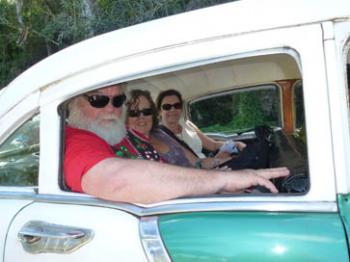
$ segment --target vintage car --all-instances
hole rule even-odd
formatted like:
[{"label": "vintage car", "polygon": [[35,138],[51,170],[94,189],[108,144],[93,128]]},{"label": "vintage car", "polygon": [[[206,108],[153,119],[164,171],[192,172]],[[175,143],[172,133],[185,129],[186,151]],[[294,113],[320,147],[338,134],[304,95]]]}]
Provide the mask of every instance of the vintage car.
[{"label": "vintage car", "polygon": [[[347,66],[350,62],[350,0],[243,0],[168,17],[108,33],[79,43],[53,55],[27,70],[0,92],[0,262],[27,261],[154,261],[349,261],[350,175],[349,103]],[[281,191],[277,195],[257,190],[252,193],[209,195],[176,199],[147,205],[106,201],[84,194],[72,192],[65,186],[62,159],[64,149],[65,103],[76,96],[101,87],[120,82],[128,82],[128,89],[149,89],[154,97],[162,90],[171,88],[181,91],[186,102],[183,117],[192,121],[204,132],[216,139],[238,139],[250,143],[256,138],[252,128],[258,125],[266,125],[273,129],[269,166],[287,166],[291,171],[290,179],[274,181]]]}]

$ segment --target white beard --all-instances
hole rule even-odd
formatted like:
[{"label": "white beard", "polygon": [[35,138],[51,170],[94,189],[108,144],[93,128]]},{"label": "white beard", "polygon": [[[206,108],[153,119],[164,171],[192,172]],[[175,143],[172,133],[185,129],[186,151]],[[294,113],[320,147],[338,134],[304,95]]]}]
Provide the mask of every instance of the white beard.
[{"label": "white beard", "polygon": [[[119,118],[113,114],[106,115],[102,117],[98,117],[97,119],[93,120],[88,119],[81,111],[76,104],[73,104],[70,109],[69,117],[67,122],[72,126],[81,129],[87,130],[94,133],[105,140],[109,145],[114,145],[120,143],[126,135],[126,129],[124,123],[121,118]],[[103,121],[105,121],[108,120],[108,124],[104,124]]]}]

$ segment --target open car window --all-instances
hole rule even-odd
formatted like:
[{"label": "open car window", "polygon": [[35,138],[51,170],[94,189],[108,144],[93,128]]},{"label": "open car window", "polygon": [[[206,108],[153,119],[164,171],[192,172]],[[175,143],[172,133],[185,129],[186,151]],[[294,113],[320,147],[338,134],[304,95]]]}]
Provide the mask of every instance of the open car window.
[{"label": "open car window", "polygon": [[[295,56],[285,53],[276,53],[268,55],[259,55],[211,63],[129,81],[127,88],[128,92],[137,89],[149,91],[154,101],[160,92],[169,89],[174,89],[181,93],[184,101],[182,119],[191,121],[205,134],[216,140],[225,141],[230,139],[241,141],[254,150],[259,153],[258,158],[264,157],[263,165],[246,166],[242,168],[288,167],[292,175],[285,179],[278,179],[274,182],[280,193],[297,194],[306,194],[310,188],[309,177],[307,146],[302,79]],[[263,151],[254,145],[261,139],[256,132],[260,126],[268,129],[271,133],[263,138],[268,148]],[[213,152],[202,152],[208,156]]]},{"label": "open car window", "polygon": [[256,127],[265,126],[274,131],[270,139],[269,164],[265,167],[274,167],[287,166],[291,171],[292,176],[287,179],[275,181],[281,193],[307,193],[310,187],[309,180],[306,131],[304,112],[304,105],[302,79],[297,60],[292,55],[281,53],[282,54],[260,55],[217,62],[135,80],[128,83],[128,89],[143,89],[151,91],[154,100],[162,90],[175,89],[181,93],[185,101],[183,118],[192,122],[204,133],[214,139],[224,141],[231,139],[239,140],[249,145],[255,143],[257,138],[254,132]]}]

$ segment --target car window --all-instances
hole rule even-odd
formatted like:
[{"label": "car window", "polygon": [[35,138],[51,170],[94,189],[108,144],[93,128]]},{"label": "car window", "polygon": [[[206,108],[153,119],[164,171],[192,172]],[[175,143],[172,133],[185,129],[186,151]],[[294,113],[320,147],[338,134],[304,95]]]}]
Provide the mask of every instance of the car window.
[{"label": "car window", "polygon": [[280,93],[279,88],[275,85],[261,85],[237,90],[238,91],[227,92],[192,101],[189,105],[190,119],[194,123],[204,132],[211,132],[232,133],[239,132],[250,129],[263,124],[275,127],[281,127],[281,116]]},{"label": "car window", "polygon": [[26,122],[13,133],[4,143],[0,145],[0,186],[36,186],[38,183],[39,153],[39,114]]},{"label": "car window", "polygon": [[[290,169],[292,175],[285,181],[281,179],[275,183],[281,193],[307,193],[309,189],[309,179],[307,146],[304,113],[302,85],[302,75],[299,70],[295,57],[287,54],[272,54],[245,57],[202,65],[128,82],[128,90],[139,89],[148,89],[155,99],[162,90],[174,89],[181,93],[184,103],[183,119],[191,131],[191,121],[206,135],[215,140],[222,141],[235,140],[243,142],[248,147],[246,151],[239,152],[228,161],[239,163],[230,167],[236,168],[240,164],[239,168],[260,168],[284,166]],[[191,144],[196,151],[205,156],[214,156],[216,152],[204,147],[202,143],[193,142],[194,140],[185,143]],[[268,141],[268,145],[260,145],[259,141]],[[194,136],[189,132],[190,139]],[[260,156],[253,157],[255,153]]]}]

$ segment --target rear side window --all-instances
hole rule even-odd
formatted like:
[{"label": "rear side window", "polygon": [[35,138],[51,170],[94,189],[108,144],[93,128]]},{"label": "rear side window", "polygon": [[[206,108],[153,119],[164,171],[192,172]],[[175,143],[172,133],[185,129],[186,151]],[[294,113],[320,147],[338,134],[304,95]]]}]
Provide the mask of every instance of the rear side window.
[{"label": "rear side window", "polygon": [[275,127],[281,127],[281,117],[280,92],[278,87],[274,85],[260,85],[262,86],[257,86],[223,93],[192,101],[189,106],[190,116],[191,120],[204,132],[211,132],[232,133],[241,132],[263,124]]},{"label": "rear side window", "polygon": [[39,154],[39,114],[25,123],[12,134],[0,147],[0,186],[36,186],[38,182]]}]

